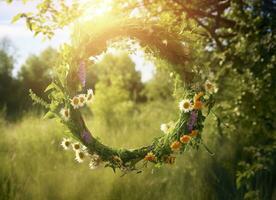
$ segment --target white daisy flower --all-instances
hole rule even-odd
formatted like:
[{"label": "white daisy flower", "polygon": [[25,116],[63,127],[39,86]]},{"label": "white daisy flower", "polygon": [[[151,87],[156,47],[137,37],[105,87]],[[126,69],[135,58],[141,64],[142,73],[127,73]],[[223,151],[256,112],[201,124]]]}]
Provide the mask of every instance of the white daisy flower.
[{"label": "white daisy flower", "polygon": [[81,144],[78,142],[74,143],[72,145],[74,151],[80,151],[81,149]]},{"label": "white daisy flower", "polygon": [[87,102],[92,102],[94,95],[94,93],[92,89],[89,89],[87,90],[86,99]]},{"label": "white daisy flower", "polygon": [[67,108],[62,108],[60,112],[60,113],[62,117],[65,121],[68,121],[70,117],[70,110]]},{"label": "white daisy flower", "polygon": [[169,128],[170,128],[169,124],[161,124],[160,129],[162,132],[167,133],[168,133]]},{"label": "white daisy flower", "polygon": [[180,100],[179,107],[180,110],[186,112],[184,113],[191,111],[192,109],[192,105],[190,100],[186,99],[185,99],[181,101]]},{"label": "white daisy flower", "polygon": [[204,85],[206,91],[211,94],[217,93],[218,89],[215,84],[211,82],[208,80],[207,80]]},{"label": "white daisy flower", "polygon": [[82,163],[84,160],[85,156],[85,152],[81,151],[76,151],[75,154],[75,160],[80,163]]},{"label": "white daisy flower", "polygon": [[86,152],[87,151],[87,147],[83,145],[81,145],[81,150]]},{"label": "white daisy flower", "polygon": [[101,162],[100,156],[96,154],[95,154],[91,156],[91,162],[90,160],[89,167],[90,169],[94,169],[98,168]]},{"label": "white daisy flower", "polygon": [[66,150],[68,150],[70,147],[71,142],[70,139],[66,138],[63,138],[62,143],[61,141],[61,146]]},{"label": "white daisy flower", "polygon": [[78,109],[80,106],[80,100],[78,96],[77,96],[73,97],[73,99],[71,101],[71,105],[72,105],[74,109]]},{"label": "white daisy flower", "polygon": [[84,94],[80,94],[79,96],[78,94],[79,102],[79,107],[83,107],[86,103],[86,96]]}]

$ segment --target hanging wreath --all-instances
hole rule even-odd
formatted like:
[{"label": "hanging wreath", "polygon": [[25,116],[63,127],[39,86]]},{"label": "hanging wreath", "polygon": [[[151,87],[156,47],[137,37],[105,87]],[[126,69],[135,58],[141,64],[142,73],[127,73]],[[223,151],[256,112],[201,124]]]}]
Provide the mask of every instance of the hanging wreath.
[{"label": "hanging wreath", "polygon": [[31,96],[34,101],[43,105],[49,110],[45,117],[57,117],[69,129],[73,139],[63,139],[61,145],[66,149],[73,149],[76,155],[76,161],[82,162],[86,159],[90,159],[89,168],[94,169],[101,165],[114,169],[120,169],[125,172],[137,170],[136,164],[140,161],[144,163],[144,167],[147,163],[162,164],[173,164],[176,158],[175,155],[183,153],[189,148],[197,148],[202,144],[202,132],[204,125],[205,117],[201,109],[206,108],[208,114],[214,103],[213,96],[217,89],[215,85],[209,81],[204,82],[198,87],[185,88],[189,91],[183,95],[183,99],[179,99],[179,117],[177,121],[167,124],[162,124],[160,128],[162,132],[161,136],[154,139],[150,145],[135,149],[116,149],[103,144],[90,132],[86,125],[80,109],[90,102],[93,102],[94,96],[92,89],[85,89],[86,73],[86,64],[91,56],[95,56],[107,49],[107,43],[110,39],[127,37],[137,40],[142,46],[146,46],[161,57],[178,66],[179,72],[187,83],[191,81],[192,73],[180,67],[188,58],[188,50],[181,42],[181,38],[177,35],[156,24],[147,23],[136,20],[130,20],[118,21],[118,20],[106,26],[102,27],[83,37],[83,40],[79,42],[78,46],[72,46],[64,45],[62,52],[62,61],[57,70],[57,74],[51,84],[46,88],[45,92],[49,93],[51,104],[44,101],[31,92]]}]

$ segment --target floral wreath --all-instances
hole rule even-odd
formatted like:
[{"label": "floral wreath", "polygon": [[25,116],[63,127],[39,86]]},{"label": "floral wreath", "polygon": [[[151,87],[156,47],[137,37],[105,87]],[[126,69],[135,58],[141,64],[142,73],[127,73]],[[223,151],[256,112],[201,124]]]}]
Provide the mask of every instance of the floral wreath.
[{"label": "floral wreath", "polygon": [[[85,43],[81,41],[79,47],[75,47],[64,45],[62,51],[62,60],[57,70],[57,74],[50,85],[46,88],[45,92],[49,93],[49,99],[52,101],[49,103],[38,97],[30,90],[30,95],[35,102],[41,104],[49,110],[45,117],[51,118],[56,116],[70,130],[71,138],[64,138],[61,144],[65,150],[72,149],[75,153],[77,162],[81,163],[86,159],[90,159],[89,168],[94,169],[102,165],[106,167],[110,167],[114,170],[121,169],[124,173],[136,170],[140,172],[135,164],[142,161],[145,167],[149,163],[153,163],[158,165],[165,164],[173,164],[176,158],[175,155],[183,153],[189,148],[197,148],[202,144],[209,151],[202,141],[202,132],[206,115],[204,116],[202,111],[203,107],[207,108],[207,114],[214,104],[213,94],[217,91],[216,86],[208,80],[196,89],[190,89],[183,99],[179,99],[179,117],[177,121],[166,124],[162,124],[160,128],[163,133],[160,137],[155,138],[151,144],[147,146],[135,149],[116,149],[103,144],[90,132],[86,125],[80,110],[83,107],[94,100],[94,94],[92,89],[85,89],[86,75],[86,65],[89,60],[89,57],[97,55],[102,52],[107,48],[107,41],[114,38],[129,37],[138,40],[141,45],[146,45],[163,57],[173,63],[183,63],[183,60],[187,59],[187,51],[183,50],[183,46],[176,36],[159,26],[150,24],[146,28],[145,24],[134,22],[128,23],[126,21],[114,24],[88,36],[89,38]],[[97,47],[92,46],[97,43]]]}]

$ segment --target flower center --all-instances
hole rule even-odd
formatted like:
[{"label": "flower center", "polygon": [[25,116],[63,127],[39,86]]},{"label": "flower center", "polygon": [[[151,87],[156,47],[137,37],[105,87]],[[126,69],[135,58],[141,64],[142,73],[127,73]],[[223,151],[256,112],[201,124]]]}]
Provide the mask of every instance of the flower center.
[{"label": "flower center", "polygon": [[84,97],[80,97],[80,101],[82,104],[85,100]]},{"label": "flower center", "polygon": [[66,109],[64,113],[67,118],[69,115],[68,109],[67,111]]},{"label": "flower center", "polygon": [[79,156],[82,160],[84,157],[84,153],[83,152],[79,152]]},{"label": "flower center", "polygon": [[65,141],[65,143],[64,143],[67,148],[70,144],[70,142],[69,141]]},{"label": "flower center", "polygon": [[80,145],[79,144],[75,144],[74,147],[75,149],[79,149],[80,147]]},{"label": "flower center", "polygon": [[79,103],[79,99],[78,98],[74,98],[73,100],[73,104],[76,105]]},{"label": "flower center", "polygon": [[186,110],[187,109],[190,107],[190,103],[189,102],[185,102],[183,106]]}]

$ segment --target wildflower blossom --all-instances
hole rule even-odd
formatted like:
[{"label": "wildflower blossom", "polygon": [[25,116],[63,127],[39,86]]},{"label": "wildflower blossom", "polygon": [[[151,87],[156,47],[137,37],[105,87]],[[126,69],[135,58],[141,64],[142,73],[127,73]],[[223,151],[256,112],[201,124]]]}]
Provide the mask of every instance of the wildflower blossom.
[{"label": "wildflower blossom", "polygon": [[145,155],[144,160],[149,161],[155,161],[156,160],[156,156],[152,153],[154,152],[148,152],[146,156]]},{"label": "wildflower blossom", "polygon": [[192,131],[195,124],[196,124],[197,118],[198,115],[196,111],[192,111],[190,115],[190,116],[187,126],[189,127],[187,127],[190,132]]},{"label": "wildflower blossom", "polygon": [[176,151],[180,149],[181,145],[182,144],[178,141],[174,141],[170,146],[170,149],[171,147],[172,151]]},{"label": "wildflower blossom", "polygon": [[198,92],[200,93],[195,94],[194,98],[194,102],[199,101],[202,96],[204,96],[204,93],[202,92]]},{"label": "wildflower blossom", "polygon": [[187,135],[183,135],[180,139],[181,142],[184,143],[188,143],[190,141],[191,137],[192,136]]},{"label": "wildflower blossom", "polygon": [[61,141],[61,146],[66,150],[68,150],[70,147],[71,141],[67,138],[63,138],[62,143]]},{"label": "wildflower blossom", "polygon": [[86,103],[86,96],[84,94],[80,94],[79,96],[78,94],[79,102],[79,107],[83,107]]},{"label": "wildflower blossom", "polygon": [[189,136],[194,137],[198,135],[198,131],[196,130],[192,130],[190,134],[189,135]]},{"label": "wildflower blossom", "polygon": [[196,101],[195,101],[193,105],[193,109],[198,110],[202,109],[203,105],[204,104],[200,101],[198,100]]},{"label": "wildflower blossom", "polygon": [[60,113],[62,117],[65,121],[68,121],[70,117],[70,110],[66,108],[62,108],[60,112]]},{"label": "wildflower blossom", "polygon": [[204,85],[205,89],[208,93],[213,94],[217,92],[218,90],[218,89],[215,84],[212,83],[208,80],[207,80]]},{"label": "wildflower blossom", "polygon": [[88,144],[92,139],[91,134],[87,131],[83,131],[81,134],[81,138],[83,139],[85,144]]},{"label": "wildflower blossom", "polygon": [[99,155],[95,154],[91,156],[91,159],[89,163],[89,168],[91,169],[95,169],[99,167],[101,160]]},{"label": "wildflower blossom", "polygon": [[91,102],[94,96],[93,90],[92,89],[88,89],[87,92],[86,96],[86,100],[87,102]]},{"label": "wildflower blossom", "polygon": [[180,110],[186,112],[184,113],[191,111],[192,109],[192,105],[190,101],[191,100],[185,99],[181,101],[180,100],[179,107]]},{"label": "wildflower blossom", "polygon": [[81,147],[80,143],[77,142],[73,144],[72,145],[74,151],[78,151],[82,148]]},{"label": "wildflower blossom", "polygon": [[80,106],[80,100],[78,96],[77,96],[73,97],[73,99],[71,101],[71,105],[72,105],[74,109],[78,109]]},{"label": "wildflower blossom", "polygon": [[168,133],[169,128],[170,128],[169,124],[161,124],[160,129],[162,132],[167,133]]},{"label": "wildflower blossom", "polygon": [[75,154],[75,160],[80,163],[82,163],[83,162],[85,157],[85,153],[82,151],[76,151]]},{"label": "wildflower blossom", "polygon": [[82,61],[79,66],[78,72],[78,76],[81,83],[82,87],[85,87],[86,81],[86,68],[85,63],[86,62]]}]

